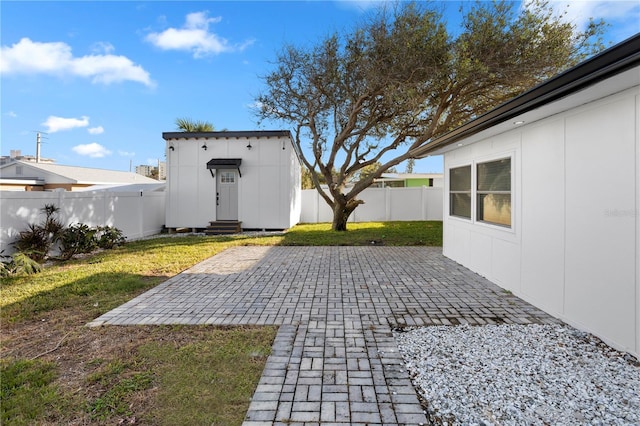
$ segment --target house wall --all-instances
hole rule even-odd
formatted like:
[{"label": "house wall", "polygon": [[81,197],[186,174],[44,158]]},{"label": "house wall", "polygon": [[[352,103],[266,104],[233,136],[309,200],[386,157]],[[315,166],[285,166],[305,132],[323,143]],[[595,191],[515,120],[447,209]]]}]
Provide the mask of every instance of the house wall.
[{"label": "house wall", "polygon": [[[611,345],[640,356],[640,207],[640,90],[636,87],[625,91],[444,154],[445,183],[444,230],[443,252],[447,256],[568,323],[597,335]],[[506,228],[450,216],[448,198],[450,168],[490,160],[507,156],[512,157],[512,227]]]},{"label": "house wall", "polygon": [[[242,175],[238,180],[238,218],[244,229],[287,229],[298,222],[300,211],[300,166],[290,140],[286,138],[233,138],[203,139],[173,139],[167,142],[167,146],[174,145],[174,151],[167,149],[167,191],[166,224],[167,228],[204,228],[212,221],[216,220],[216,181],[206,166],[207,162],[213,158],[242,158],[240,169]],[[252,149],[246,148],[250,141]],[[201,148],[206,142],[207,150]]]}]

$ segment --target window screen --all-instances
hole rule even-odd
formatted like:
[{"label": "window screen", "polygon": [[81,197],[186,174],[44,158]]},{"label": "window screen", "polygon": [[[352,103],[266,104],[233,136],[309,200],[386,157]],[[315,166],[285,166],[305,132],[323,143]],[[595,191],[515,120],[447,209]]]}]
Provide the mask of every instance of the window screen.
[{"label": "window screen", "polygon": [[476,193],[477,199],[477,220],[505,226],[511,226],[511,158],[507,158],[484,163],[477,164],[477,189]]},{"label": "window screen", "polygon": [[450,215],[467,218],[471,218],[471,165],[450,169]]}]

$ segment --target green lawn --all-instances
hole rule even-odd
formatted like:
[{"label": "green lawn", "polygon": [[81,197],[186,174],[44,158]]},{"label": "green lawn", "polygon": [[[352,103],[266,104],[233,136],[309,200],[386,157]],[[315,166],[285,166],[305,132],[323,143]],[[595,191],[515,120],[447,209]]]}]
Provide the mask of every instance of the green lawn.
[{"label": "green lawn", "polygon": [[241,236],[223,237],[183,236],[161,237],[132,242],[114,250],[106,251],[85,258],[47,267],[41,274],[3,279],[0,288],[0,320],[2,324],[0,374],[1,425],[39,424],[113,424],[137,421],[147,424],[180,424],[182,419],[194,419],[195,424],[241,424],[277,331],[275,327],[223,327],[155,326],[86,328],[84,324],[189,267],[230,247],[244,245],[442,245],[442,222],[386,222],[349,224],[349,232],[332,232],[329,224],[298,225],[282,235],[255,237]]}]

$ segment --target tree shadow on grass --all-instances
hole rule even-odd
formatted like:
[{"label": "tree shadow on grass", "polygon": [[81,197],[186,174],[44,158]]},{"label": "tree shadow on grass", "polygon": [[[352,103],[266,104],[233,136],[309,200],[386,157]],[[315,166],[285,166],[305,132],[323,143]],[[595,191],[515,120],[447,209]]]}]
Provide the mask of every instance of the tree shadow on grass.
[{"label": "tree shadow on grass", "polygon": [[120,272],[101,272],[72,281],[49,290],[39,291],[35,290],[29,295],[16,302],[3,307],[0,315],[3,321],[13,322],[32,319],[47,312],[58,310],[72,309],[81,313],[86,313],[87,317],[96,317],[112,309],[166,280],[169,276],[149,276]]}]

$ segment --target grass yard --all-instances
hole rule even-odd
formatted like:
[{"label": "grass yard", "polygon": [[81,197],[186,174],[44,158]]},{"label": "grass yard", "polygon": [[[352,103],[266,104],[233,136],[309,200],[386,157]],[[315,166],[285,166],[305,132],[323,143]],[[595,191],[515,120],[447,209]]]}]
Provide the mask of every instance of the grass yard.
[{"label": "grass yard", "polygon": [[129,243],[115,250],[105,251],[80,259],[48,266],[38,275],[3,278],[0,287],[0,393],[1,425],[64,424],[147,424],[162,425],[183,424],[186,418],[192,424],[227,425],[241,424],[269,353],[277,328],[271,327],[156,326],[107,326],[95,328],[84,327],[86,323],[191,266],[232,246],[247,245],[441,245],[442,226],[441,222],[389,222],[379,223],[349,224],[350,232],[332,232],[328,224],[299,225],[282,235],[258,237],[239,236],[227,237],[177,236],[156,238]]}]

